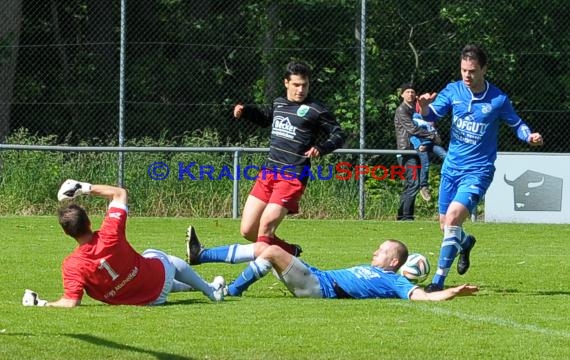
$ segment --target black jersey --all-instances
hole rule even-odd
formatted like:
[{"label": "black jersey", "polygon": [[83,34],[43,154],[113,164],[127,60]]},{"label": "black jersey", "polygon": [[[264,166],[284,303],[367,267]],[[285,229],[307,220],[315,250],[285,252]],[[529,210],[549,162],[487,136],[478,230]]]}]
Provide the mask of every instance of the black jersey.
[{"label": "black jersey", "polygon": [[[274,100],[272,107],[261,108],[255,106],[245,105],[242,114],[244,118],[262,127],[272,126],[269,151],[266,166],[271,169],[280,169],[287,165],[287,171],[299,175],[305,166],[310,166],[310,159],[303,154],[313,146],[319,151],[321,157],[341,147],[344,143],[345,135],[332,112],[322,105],[309,98],[300,103],[290,101],[283,97],[279,97]],[[316,144],[321,132],[325,135],[326,139],[320,143]],[[301,179],[304,183],[307,179]]]}]

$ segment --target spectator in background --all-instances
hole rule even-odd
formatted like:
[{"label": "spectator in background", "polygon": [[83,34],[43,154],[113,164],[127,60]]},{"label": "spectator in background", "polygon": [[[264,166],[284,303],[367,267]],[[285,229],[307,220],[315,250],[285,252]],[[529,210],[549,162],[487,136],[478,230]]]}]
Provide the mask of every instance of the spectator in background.
[{"label": "spectator in background", "polygon": [[[414,150],[409,139],[413,136],[423,139],[439,142],[438,133],[430,132],[415,125],[413,121],[413,115],[415,111],[416,97],[416,92],[412,83],[405,83],[400,86],[399,91],[403,101],[396,110],[394,120],[396,134],[397,150]],[[420,160],[417,154],[410,155],[401,153],[398,157],[398,164],[406,168],[405,175],[404,186],[400,196],[400,203],[397,216],[397,220],[414,220],[415,200],[420,188],[420,180],[419,176]]]},{"label": "spectator in background", "polygon": [[[431,201],[431,193],[429,189],[429,178],[430,158],[430,154],[433,153],[443,161],[446,155],[446,150],[440,145],[436,144],[431,140],[427,139],[423,139],[417,136],[411,136],[410,141],[412,145],[418,152],[418,156],[420,160],[421,167],[420,174],[420,194],[425,201]],[[413,114],[413,121],[416,126],[432,133],[438,133],[432,123],[425,121],[420,114],[417,112]]]}]

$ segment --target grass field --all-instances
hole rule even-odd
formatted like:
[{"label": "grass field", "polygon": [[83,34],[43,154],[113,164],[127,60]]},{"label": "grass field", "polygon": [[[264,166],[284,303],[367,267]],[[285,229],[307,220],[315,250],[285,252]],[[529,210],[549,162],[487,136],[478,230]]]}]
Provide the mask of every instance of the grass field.
[{"label": "grass field", "polygon": [[[412,302],[401,300],[311,300],[293,298],[271,274],[260,281],[240,298],[227,298],[224,303],[214,304],[197,292],[171,294],[167,306],[155,307],[108,306],[86,298],[81,306],[73,309],[31,308],[21,306],[22,291],[29,287],[48,300],[58,299],[61,294],[60,264],[65,255],[74,249],[74,240],[63,235],[54,217],[1,217],[0,222],[2,251],[0,281],[0,359],[373,359],[570,359],[570,226],[557,225],[469,224],[466,229],[477,236],[478,242],[472,254],[472,268],[463,278],[453,270],[446,284],[474,283],[482,286],[479,295],[438,303]],[[440,244],[440,234],[436,222],[317,221],[288,219],[280,227],[280,236],[303,245],[305,261],[324,269],[370,262],[372,252],[384,238],[398,238],[407,243],[411,251],[424,253],[435,267]],[[191,220],[180,218],[134,218],[128,223],[127,236],[138,251],[152,246],[184,258],[184,232]],[[226,219],[191,219],[206,246],[240,242],[238,221]],[[195,267],[208,281],[219,273],[231,281],[245,265],[205,264]],[[95,226],[99,226],[100,218],[95,218]]]}]

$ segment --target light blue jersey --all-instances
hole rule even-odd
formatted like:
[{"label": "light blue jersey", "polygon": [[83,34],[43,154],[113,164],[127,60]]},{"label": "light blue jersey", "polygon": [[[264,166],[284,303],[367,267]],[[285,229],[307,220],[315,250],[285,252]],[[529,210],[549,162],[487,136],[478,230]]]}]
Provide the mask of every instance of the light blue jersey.
[{"label": "light blue jersey", "polygon": [[435,99],[429,106],[431,111],[426,120],[431,121],[436,120],[452,112],[452,123],[450,133],[450,142],[447,156],[444,162],[442,173],[447,168],[469,171],[476,171],[487,170],[490,174],[494,173],[494,163],[496,159],[500,120],[502,120],[517,133],[518,138],[526,142],[530,134],[530,130],[524,122],[515,112],[507,95],[486,80],[484,93],[474,94],[461,80],[447,85],[445,89],[439,93]]},{"label": "light blue jersey", "polygon": [[335,290],[335,284],[343,290],[350,297],[358,299],[377,298],[396,298],[409,299],[410,293],[417,287],[404,277],[391,271],[386,271],[381,268],[369,265],[360,265],[345,269],[323,271],[313,267],[309,266],[310,269],[320,282],[321,289],[324,298],[335,298],[339,297],[338,290]]},{"label": "light blue jersey", "polygon": [[[422,116],[418,113],[414,113],[412,119],[413,123],[418,127],[431,133],[435,132],[436,130],[432,125],[432,123],[425,121]],[[421,138],[417,136],[410,136],[410,141],[412,145],[416,150],[422,145],[429,145],[429,146],[433,145],[433,141],[429,139],[425,138]]]},{"label": "light blue jersey", "polygon": [[417,113],[414,113],[412,120],[416,126],[417,126],[429,132],[434,132],[436,131],[434,127],[433,128],[432,123],[425,121],[421,115]]}]

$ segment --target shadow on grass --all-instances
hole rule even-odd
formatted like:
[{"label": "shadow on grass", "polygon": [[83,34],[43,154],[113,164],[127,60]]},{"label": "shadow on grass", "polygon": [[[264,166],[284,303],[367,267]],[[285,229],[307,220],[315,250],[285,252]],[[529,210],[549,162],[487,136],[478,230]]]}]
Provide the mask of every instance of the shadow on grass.
[{"label": "shadow on grass", "polygon": [[553,290],[553,291],[546,290],[530,291],[522,291],[518,289],[510,288],[500,288],[486,287],[485,290],[488,290],[494,293],[507,294],[518,294],[534,296],[550,296],[561,295],[570,296],[570,291]]},{"label": "shadow on grass", "polygon": [[142,348],[126,345],[107,340],[102,338],[86,334],[64,334],[64,335],[99,346],[115,349],[146,354],[153,356],[157,359],[162,360],[172,359],[173,360],[190,360],[193,358],[168,353],[144,349]]},{"label": "shadow on grass", "polygon": [[570,296],[570,291],[536,291],[530,293],[531,295],[546,296],[559,295],[563,295]]},{"label": "shadow on grass", "polygon": [[192,305],[207,304],[213,302],[206,298],[204,299],[175,299],[177,300],[169,299],[165,303],[160,305],[155,305],[158,307],[162,307],[167,306],[165,307],[176,305]]},{"label": "shadow on grass", "polygon": [[486,287],[485,290],[487,290],[491,291],[495,293],[510,294],[517,294],[522,292],[518,289],[514,288],[500,288]]},{"label": "shadow on grass", "polygon": [[236,297],[226,296],[223,301],[219,303],[215,303],[210,300],[206,299],[202,300],[191,299],[169,300],[164,304],[160,305],[157,306],[159,307],[165,306],[192,305],[207,305],[209,304],[214,306],[218,304],[221,304],[229,302],[239,301],[242,297]]}]

